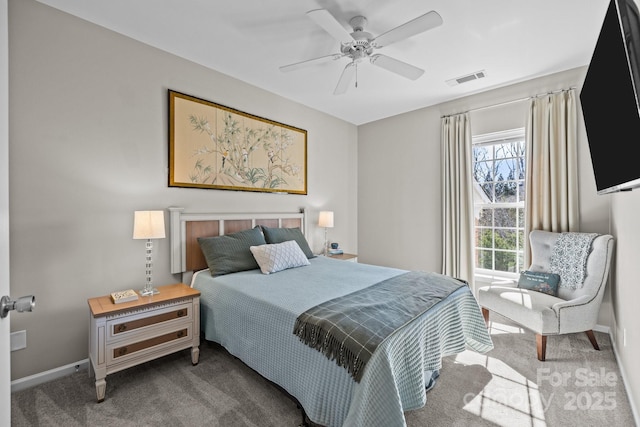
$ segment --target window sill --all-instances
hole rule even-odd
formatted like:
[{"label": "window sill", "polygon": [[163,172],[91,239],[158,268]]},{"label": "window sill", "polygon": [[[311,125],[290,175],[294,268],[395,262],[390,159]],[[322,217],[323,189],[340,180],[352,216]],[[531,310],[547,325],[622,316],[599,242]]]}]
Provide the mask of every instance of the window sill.
[{"label": "window sill", "polygon": [[517,284],[517,278],[501,276],[496,275],[476,274],[474,277],[476,285],[481,285],[479,286],[494,284]]}]

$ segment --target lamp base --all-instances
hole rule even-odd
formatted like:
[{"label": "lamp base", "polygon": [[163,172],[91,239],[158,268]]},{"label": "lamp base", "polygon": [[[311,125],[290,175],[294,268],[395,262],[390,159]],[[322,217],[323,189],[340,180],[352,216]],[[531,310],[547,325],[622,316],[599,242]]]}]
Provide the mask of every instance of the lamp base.
[{"label": "lamp base", "polygon": [[159,291],[155,288],[144,288],[138,291],[141,296],[148,296],[152,295],[159,294]]}]

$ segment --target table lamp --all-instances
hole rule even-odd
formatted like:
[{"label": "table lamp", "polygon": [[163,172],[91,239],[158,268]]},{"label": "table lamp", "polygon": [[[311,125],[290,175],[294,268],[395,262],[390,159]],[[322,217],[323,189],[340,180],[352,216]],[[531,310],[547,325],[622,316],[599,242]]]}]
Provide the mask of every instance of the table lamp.
[{"label": "table lamp", "polygon": [[325,236],[323,253],[326,257],[328,253],[328,249],[327,230],[329,228],[334,228],[334,220],[333,211],[321,211],[319,214],[319,220],[318,224],[320,227],[324,227],[325,231]]},{"label": "table lamp", "polygon": [[152,258],[153,244],[152,239],[166,238],[165,237],[164,211],[134,211],[134,220],[133,239],[146,239],[146,282],[144,288],[138,292],[144,296],[158,294],[158,290],[152,286]]}]

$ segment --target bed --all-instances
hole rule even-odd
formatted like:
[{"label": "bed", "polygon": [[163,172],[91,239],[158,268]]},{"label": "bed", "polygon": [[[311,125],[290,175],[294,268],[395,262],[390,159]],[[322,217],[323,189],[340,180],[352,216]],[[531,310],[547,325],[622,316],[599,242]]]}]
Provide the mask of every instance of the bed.
[{"label": "bed", "polygon": [[493,345],[477,302],[467,285],[457,286],[427,310],[396,329],[377,345],[357,377],[337,361],[307,343],[294,333],[294,325],[303,315],[327,302],[366,292],[385,283],[391,283],[413,273],[400,269],[348,262],[311,254],[303,265],[265,274],[263,267],[214,275],[207,265],[211,255],[204,245],[207,258],[200,249],[205,237],[230,236],[245,230],[261,229],[306,230],[306,213],[228,214],[185,213],[182,208],[169,208],[171,219],[172,273],[184,274],[182,280],[201,291],[201,327],[205,339],[219,343],[228,351],[270,381],[276,384],[296,400],[303,410],[303,417],[320,426],[404,427],[405,423],[404,412],[422,407],[426,404],[428,390],[437,378],[443,357],[470,349],[480,352],[490,351]]}]

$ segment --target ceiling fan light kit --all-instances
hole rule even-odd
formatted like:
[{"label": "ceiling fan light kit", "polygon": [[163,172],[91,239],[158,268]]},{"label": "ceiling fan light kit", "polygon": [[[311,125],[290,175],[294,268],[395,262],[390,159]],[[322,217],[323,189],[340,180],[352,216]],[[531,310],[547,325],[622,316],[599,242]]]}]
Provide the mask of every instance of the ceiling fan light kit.
[{"label": "ceiling fan light kit", "polygon": [[350,19],[349,23],[354,32],[349,33],[327,9],[317,9],[306,12],[309,17],[335,39],[340,42],[340,53],[311,59],[279,67],[282,72],[293,71],[304,67],[347,57],[350,61],[343,70],[333,94],[342,94],[346,92],[357,72],[357,65],[367,58],[371,64],[412,80],[416,80],[423,74],[424,70],[410,64],[382,54],[374,54],[375,50],[421,33],[442,25],[443,21],[440,15],[434,11],[429,12],[415,18],[376,37],[364,30],[368,20],[363,16],[356,16]]}]

